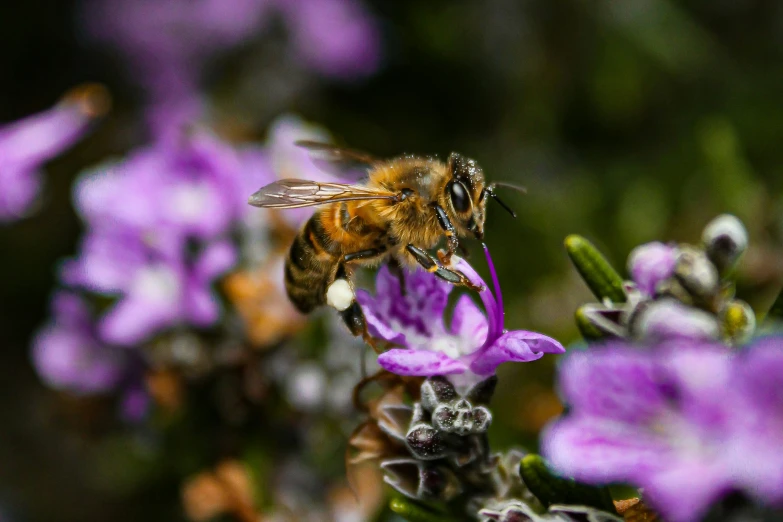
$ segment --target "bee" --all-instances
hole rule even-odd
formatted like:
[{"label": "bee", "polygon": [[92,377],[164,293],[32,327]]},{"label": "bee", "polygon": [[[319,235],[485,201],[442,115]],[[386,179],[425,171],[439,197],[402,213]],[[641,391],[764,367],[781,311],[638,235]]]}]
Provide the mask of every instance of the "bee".
[{"label": "bee", "polygon": [[[360,266],[374,266],[390,258],[399,266],[421,266],[438,277],[452,284],[475,288],[465,275],[451,267],[451,258],[458,250],[460,236],[483,240],[488,196],[495,199],[514,216],[514,212],[496,197],[495,188],[504,184],[486,184],[483,170],[475,161],[453,152],[445,163],[434,158],[406,155],[382,161],[364,153],[315,142],[302,141],[297,144],[331,161],[348,162],[365,166],[368,170],[366,184],[327,183],[295,179],[283,179],[262,187],[249,198],[249,204],[257,207],[280,209],[320,206],[302,228],[291,245],[285,265],[285,285],[289,298],[300,312],[307,313],[326,304],[337,309],[353,335],[362,337],[369,342],[364,315],[355,299],[352,280],[353,271]],[[445,237],[447,250],[438,250],[436,257],[429,253]]]}]

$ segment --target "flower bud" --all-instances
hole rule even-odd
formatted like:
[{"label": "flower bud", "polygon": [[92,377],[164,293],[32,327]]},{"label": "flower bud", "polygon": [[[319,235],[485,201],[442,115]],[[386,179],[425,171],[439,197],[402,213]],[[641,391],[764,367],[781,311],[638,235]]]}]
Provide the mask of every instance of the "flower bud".
[{"label": "flower bud", "polygon": [[657,286],[659,282],[671,276],[674,272],[676,260],[676,247],[658,242],[652,242],[637,247],[631,252],[628,258],[628,269],[633,279],[641,291],[650,296],[655,295]]},{"label": "flower bud", "polygon": [[457,397],[457,393],[453,385],[443,376],[435,376],[427,379],[421,386],[421,404],[424,410],[431,412],[441,403],[449,402]]},{"label": "flower bud", "polygon": [[666,298],[648,304],[635,315],[629,328],[635,338],[645,340],[660,340],[674,338],[711,339],[718,339],[720,332],[718,321],[716,317],[700,309],[685,305],[674,299]]},{"label": "flower bud", "polygon": [[723,307],[720,312],[720,319],[722,332],[727,341],[736,346],[748,340],[752,335],[755,329],[756,323],[755,315],[751,307],[743,301],[739,300],[732,300]]},{"label": "flower bud", "polygon": [[742,222],[735,216],[728,214],[724,214],[712,220],[705,228],[702,235],[702,239],[707,255],[722,274],[732,268],[748,247],[748,234]]},{"label": "flower bud", "polygon": [[720,290],[720,277],[716,267],[703,251],[688,246],[684,246],[679,249],[676,259],[675,276],[684,289],[688,291],[692,296],[702,299],[707,299],[717,294]]},{"label": "flower bud", "polygon": [[406,443],[409,449],[414,456],[422,460],[431,460],[444,457],[448,452],[448,448],[445,441],[439,432],[431,426],[422,423],[413,427],[408,433],[406,437]]}]

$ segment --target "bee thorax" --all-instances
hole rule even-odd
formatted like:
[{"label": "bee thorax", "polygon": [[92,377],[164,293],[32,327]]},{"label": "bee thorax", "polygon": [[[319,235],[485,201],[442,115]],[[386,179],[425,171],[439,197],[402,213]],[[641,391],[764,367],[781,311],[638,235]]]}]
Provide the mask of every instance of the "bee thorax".
[{"label": "bee thorax", "polygon": [[329,285],[326,294],[326,301],[328,305],[339,311],[344,311],[353,303],[355,296],[352,288],[346,279],[337,279]]}]

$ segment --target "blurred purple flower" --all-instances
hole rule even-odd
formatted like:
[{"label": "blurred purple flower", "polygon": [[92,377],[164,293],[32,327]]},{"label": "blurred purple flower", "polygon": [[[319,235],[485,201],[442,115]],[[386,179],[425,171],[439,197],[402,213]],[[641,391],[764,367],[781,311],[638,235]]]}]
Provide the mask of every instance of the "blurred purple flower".
[{"label": "blurred purple flower", "polygon": [[356,0],[275,0],[277,7],[282,13],[287,22],[293,40],[295,52],[308,66],[326,76],[347,79],[366,76],[376,71],[380,62],[380,42],[379,29],[375,20]]},{"label": "blurred purple flower", "polygon": [[541,358],[546,353],[562,353],[565,349],[556,340],[538,333],[518,330],[508,332],[504,328],[504,313],[499,285],[489,253],[485,246],[485,252],[495,288],[495,297],[469,263],[459,258],[454,267],[465,274],[474,284],[483,288],[480,293],[487,315],[481,312],[468,295],[462,295],[454,310],[450,328],[445,327],[443,318],[449,294],[453,286],[424,271],[406,273],[404,296],[396,279],[384,265],[378,273],[375,296],[360,290],[357,294],[357,299],[364,311],[370,333],[375,337],[405,347],[387,351],[379,356],[378,361],[383,368],[400,375],[426,376],[471,373],[483,378],[494,373],[498,365],[504,362],[527,362]]},{"label": "blurred purple flower", "polygon": [[756,497],[771,503],[783,501],[783,337],[762,340],[738,356],[722,345],[689,340],[670,341],[654,350],[643,351],[621,342],[571,354],[560,367],[560,383],[565,401],[570,407],[569,414],[549,427],[543,436],[543,452],[561,472],[582,481],[594,483],[627,482],[642,488],[644,497],[668,520],[679,522],[698,520],[711,503],[733,488],[743,489]]},{"label": "blurred purple flower", "polygon": [[86,132],[92,119],[104,111],[106,100],[105,94],[100,88],[90,87],[65,98],[61,103],[48,110],[0,127],[0,184],[3,188],[0,192],[0,221],[11,221],[23,217],[34,203],[40,189],[41,179],[40,169],[42,165],[64,151],[80,139]]},{"label": "blurred purple flower", "polygon": [[656,287],[659,282],[673,275],[675,269],[677,250],[676,246],[668,245],[658,242],[652,242],[637,247],[631,252],[628,258],[628,268],[634,281],[642,292],[649,296],[654,296],[656,292]]},{"label": "blurred purple flower", "polygon": [[160,233],[175,233],[206,240],[226,234],[247,209],[243,178],[246,174],[238,154],[234,149],[206,132],[194,131],[180,134],[177,140],[163,140],[133,153],[119,164],[101,166],[88,172],[78,183],[75,190],[75,204],[85,220],[94,228],[107,227],[122,227],[134,229],[150,238]]},{"label": "blurred purple flower", "polygon": [[215,55],[248,40],[263,29],[273,8],[279,12],[289,29],[294,51],[306,65],[327,76],[350,79],[374,72],[379,64],[379,36],[375,20],[356,0],[86,0],[83,11],[87,30],[94,39],[115,46],[126,56],[134,73],[156,105],[169,106],[196,109],[200,78],[206,65]]},{"label": "blurred purple flower", "polygon": [[246,211],[245,174],[239,155],[230,147],[205,133],[191,133],[175,141],[163,141],[134,153],[120,164],[94,169],[80,180],[75,191],[76,206],[90,229],[83,240],[79,257],[64,266],[62,276],[67,284],[80,286],[99,293],[120,295],[120,300],[99,322],[99,333],[108,342],[130,345],[143,341],[153,333],[178,324],[211,325],[220,317],[218,300],[211,290],[213,282],[237,262],[237,250],[228,238],[240,223]]},{"label": "blurred purple flower", "polygon": [[137,78],[155,99],[162,99],[171,102],[192,97],[196,91],[204,64],[218,52],[238,44],[249,38],[261,25],[266,18],[270,0],[94,0],[85,2],[84,16],[88,31],[94,39],[114,45],[126,55]]},{"label": "blurred purple flower", "polygon": [[51,387],[78,393],[88,394],[108,391],[117,386],[127,373],[129,361],[127,352],[102,343],[95,334],[87,304],[74,294],[61,291],[55,295],[52,301],[52,320],[37,335],[34,341],[32,354],[33,362],[41,378]]}]

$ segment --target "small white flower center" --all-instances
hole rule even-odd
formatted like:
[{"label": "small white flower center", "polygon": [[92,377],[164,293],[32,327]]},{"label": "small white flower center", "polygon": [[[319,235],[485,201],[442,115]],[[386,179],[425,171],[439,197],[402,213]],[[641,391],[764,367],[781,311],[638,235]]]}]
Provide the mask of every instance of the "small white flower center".
[{"label": "small white flower center", "polygon": [[174,188],[172,196],[170,200],[171,208],[176,216],[183,220],[188,221],[197,219],[209,205],[212,193],[209,186],[204,183],[195,184],[191,183],[182,184]]},{"label": "small white flower center", "polygon": [[140,270],[136,275],[132,284],[130,293],[139,298],[156,303],[164,304],[176,302],[180,292],[180,284],[178,276],[171,268],[161,265],[151,265]]}]

